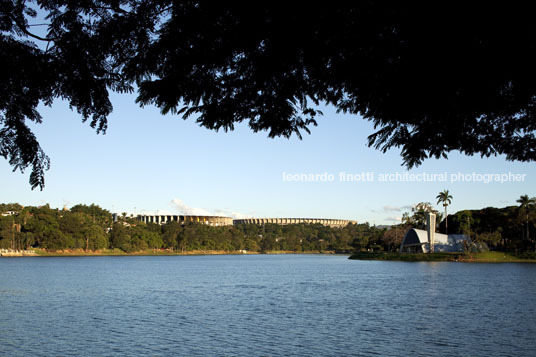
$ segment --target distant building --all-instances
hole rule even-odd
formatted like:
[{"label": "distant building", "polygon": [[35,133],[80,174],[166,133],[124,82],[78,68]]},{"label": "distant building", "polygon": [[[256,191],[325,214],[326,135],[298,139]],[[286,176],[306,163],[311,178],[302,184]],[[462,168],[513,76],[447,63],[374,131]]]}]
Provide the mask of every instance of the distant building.
[{"label": "distant building", "polygon": [[137,218],[139,220],[146,223],[165,224],[171,222],[177,222],[181,224],[184,224],[188,222],[194,222],[206,224],[212,226],[224,226],[233,225],[233,220],[231,217],[215,216],[205,216],[183,215],[138,215]]},{"label": "distant building", "polygon": [[470,238],[468,236],[461,234],[449,234],[449,235],[437,233],[435,232],[436,222],[436,215],[433,213],[427,213],[426,218],[426,230],[414,229],[410,229],[403,238],[400,248],[400,253],[419,253],[442,252],[459,252],[464,250],[464,242],[470,242]]},{"label": "distant building", "polygon": [[236,219],[232,222],[235,224],[268,224],[268,223],[284,225],[293,224],[299,224],[303,223],[310,224],[321,224],[325,226],[334,227],[343,227],[349,224],[357,224],[357,221],[351,220],[332,219],[310,218],[246,218],[244,219]]},{"label": "distant building", "polygon": [[19,212],[13,211],[7,211],[1,214],[3,216],[12,216],[19,215]]},{"label": "distant building", "polygon": [[[431,244],[430,243],[428,232],[426,230],[414,229],[410,229],[404,237],[400,249],[400,253],[429,253]],[[468,236],[461,234],[451,234],[447,235],[434,232],[433,249],[434,252],[456,252],[463,251],[464,247],[464,241],[471,241]]]},{"label": "distant building", "polygon": [[[343,227],[349,224],[357,224],[357,221],[350,220],[328,219],[306,218],[257,218],[235,219],[234,221],[232,217],[216,216],[205,216],[183,215],[138,215],[137,219],[146,223],[165,224],[171,222],[177,222],[181,224],[184,224],[188,222],[194,222],[201,223],[213,226],[227,226],[239,224],[266,224],[270,223],[283,225],[304,223],[311,224],[320,224],[331,227]],[[114,222],[116,218],[114,215]]]}]

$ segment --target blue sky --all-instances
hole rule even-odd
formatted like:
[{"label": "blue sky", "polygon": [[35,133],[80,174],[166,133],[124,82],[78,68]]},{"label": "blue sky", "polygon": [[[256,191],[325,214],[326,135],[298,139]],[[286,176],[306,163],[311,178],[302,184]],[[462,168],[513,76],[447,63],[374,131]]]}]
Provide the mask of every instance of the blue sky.
[{"label": "blue sky", "polygon": [[[106,135],[98,135],[60,100],[51,107],[42,107],[43,124],[32,126],[42,147],[51,159],[51,168],[46,175],[46,188],[42,191],[30,189],[27,171],[24,175],[12,171],[6,160],[0,160],[1,202],[18,202],[25,205],[40,205],[48,202],[53,207],[73,206],[78,203],[95,203],[114,212],[145,213],[197,213],[265,217],[307,217],[352,219],[373,224],[390,224],[412,205],[422,201],[436,203],[437,192],[448,189],[454,197],[448,212],[492,206],[501,207],[514,204],[521,194],[536,195],[536,165],[532,163],[507,162],[504,157],[480,158],[451,153],[448,160],[430,159],[417,168],[407,172],[397,149],[384,154],[366,146],[366,137],[374,131],[371,124],[357,116],[337,114],[332,106],[320,108],[324,113],[310,135],[305,134],[303,139],[269,139],[265,132],[253,133],[244,123],[231,132],[214,132],[198,126],[193,118],[186,121],[172,115],[162,116],[155,107],[140,108],[134,102],[135,95],[112,94],[114,112],[110,117]],[[524,181],[499,183],[467,182],[450,182],[451,174],[473,174],[498,173],[525,174]],[[447,174],[448,182],[380,182],[380,174],[397,174],[411,173]],[[325,174],[333,174],[333,181],[304,182],[283,180],[284,174]],[[355,174],[368,171],[374,176],[371,182],[340,182],[340,172]]]}]

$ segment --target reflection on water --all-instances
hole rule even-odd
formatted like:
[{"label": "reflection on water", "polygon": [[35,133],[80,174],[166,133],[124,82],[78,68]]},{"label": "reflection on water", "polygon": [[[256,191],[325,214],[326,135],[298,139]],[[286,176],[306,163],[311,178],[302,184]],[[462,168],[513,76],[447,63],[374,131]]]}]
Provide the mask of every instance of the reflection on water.
[{"label": "reflection on water", "polygon": [[413,263],[362,261],[351,261],[342,256],[298,255],[261,255],[255,256],[94,257],[66,258],[24,258],[0,260],[0,355],[12,356],[23,355],[251,355],[433,355],[534,356],[536,328],[536,264],[514,264]]}]

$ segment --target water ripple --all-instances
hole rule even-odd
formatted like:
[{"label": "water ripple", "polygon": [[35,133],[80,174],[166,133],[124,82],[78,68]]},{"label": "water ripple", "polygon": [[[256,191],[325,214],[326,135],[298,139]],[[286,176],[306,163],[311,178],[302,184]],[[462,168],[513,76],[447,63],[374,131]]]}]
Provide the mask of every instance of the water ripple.
[{"label": "water ripple", "polygon": [[386,355],[441,356],[475,355],[486,356],[531,356],[536,348],[533,338],[536,334],[536,266],[513,264],[441,264],[350,261],[340,256],[281,256],[141,257],[124,257],[25,259],[0,260],[0,355],[13,356],[87,355],[98,356],[149,355],[228,356],[273,355],[382,356]]}]

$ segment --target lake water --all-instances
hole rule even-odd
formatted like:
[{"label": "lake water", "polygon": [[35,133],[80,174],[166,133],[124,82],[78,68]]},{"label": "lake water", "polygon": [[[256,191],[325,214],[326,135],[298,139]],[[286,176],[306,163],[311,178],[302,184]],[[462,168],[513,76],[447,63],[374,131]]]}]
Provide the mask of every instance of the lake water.
[{"label": "lake water", "polygon": [[186,356],[315,355],[410,356],[536,356],[536,264],[404,263],[400,262],[352,261],[343,256],[309,255],[223,256],[7,258],[0,259],[0,356],[77,356],[81,355],[104,356],[144,355],[155,356],[177,355]]}]

